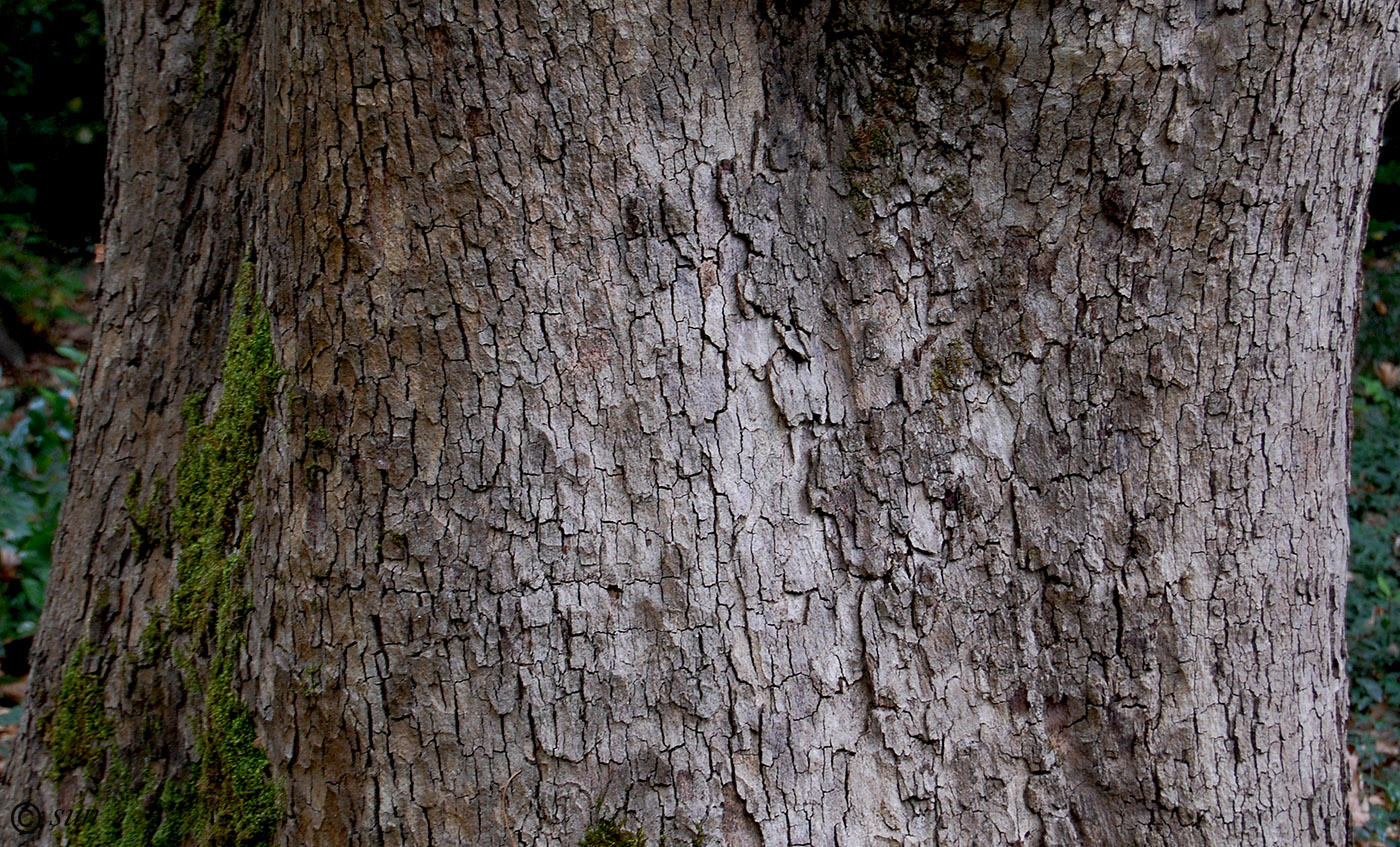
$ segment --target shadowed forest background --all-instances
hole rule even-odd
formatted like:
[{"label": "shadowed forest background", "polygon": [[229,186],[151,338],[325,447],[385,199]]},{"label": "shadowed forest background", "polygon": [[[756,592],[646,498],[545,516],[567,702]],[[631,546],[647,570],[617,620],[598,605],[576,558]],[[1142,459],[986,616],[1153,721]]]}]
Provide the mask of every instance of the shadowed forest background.
[{"label": "shadowed forest background", "polygon": [[[102,120],[103,50],[100,5],[90,0],[7,0],[0,7],[0,203],[0,646],[0,760],[5,756],[23,710],[28,647],[42,604],[53,534],[66,485],[69,443],[80,408],[75,391],[88,337],[87,287],[103,248],[96,241],[101,218],[105,149]],[[1352,569],[1348,606],[1354,776],[1352,812],[1360,845],[1400,843],[1400,111],[1391,115],[1371,201],[1364,295],[1359,316],[1355,375],[1351,493]]]}]

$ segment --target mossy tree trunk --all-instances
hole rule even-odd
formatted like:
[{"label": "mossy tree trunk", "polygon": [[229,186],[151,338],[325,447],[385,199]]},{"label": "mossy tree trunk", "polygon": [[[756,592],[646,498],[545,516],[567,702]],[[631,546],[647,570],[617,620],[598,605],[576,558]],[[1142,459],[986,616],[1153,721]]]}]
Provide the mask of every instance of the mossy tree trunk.
[{"label": "mossy tree trunk", "polygon": [[529,845],[618,842],[628,830],[733,845],[1346,844],[1343,617],[1348,381],[1366,186],[1400,61],[1400,14],[1389,0],[1145,2],[526,4],[114,0],[109,6],[112,141],[105,262],[75,461],[21,743],[4,774],[4,800],[97,814],[29,835],[35,843]]}]

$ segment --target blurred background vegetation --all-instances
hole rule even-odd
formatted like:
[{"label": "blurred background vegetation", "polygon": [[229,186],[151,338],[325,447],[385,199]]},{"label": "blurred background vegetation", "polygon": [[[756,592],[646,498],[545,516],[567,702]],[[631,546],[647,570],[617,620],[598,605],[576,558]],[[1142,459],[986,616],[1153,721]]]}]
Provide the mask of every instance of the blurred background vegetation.
[{"label": "blurred background vegetation", "polygon": [[[0,175],[0,649],[0,760],[21,710],[29,644],[42,602],[55,526],[67,482],[68,453],[75,421],[77,376],[87,345],[87,296],[101,217],[105,152],[102,100],[104,82],[101,7],[97,0],[0,0]],[[1358,845],[1400,845],[1400,111],[1387,122],[1385,148],[1371,199],[1364,296],[1359,318],[1354,399],[1353,483],[1351,488],[1352,576],[1348,598],[1349,665],[1352,681],[1353,814]]]},{"label": "blurred background vegetation", "polygon": [[21,712],[30,640],[43,601],[54,531],[67,484],[68,457],[75,422],[77,375],[87,344],[88,291],[102,208],[105,150],[103,117],[104,57],[100,1],[90,0],[0,0],[0,225],[0,758],[4,757]]},{"label": "blurred background vegetation", "polygon": [[1396,107],[1387,121],[1381,162],[1370,199],[1370,221],[1365,258],[1365,285],[1358,321],[1353,410],[1352,483],[1349,497],[1352,549],[1347,616],[1352,708],[1350,741],[1356,758],[1353,813],[1358,845],[1400,845],[1400,393],[1400,233],[1400,107]]}]

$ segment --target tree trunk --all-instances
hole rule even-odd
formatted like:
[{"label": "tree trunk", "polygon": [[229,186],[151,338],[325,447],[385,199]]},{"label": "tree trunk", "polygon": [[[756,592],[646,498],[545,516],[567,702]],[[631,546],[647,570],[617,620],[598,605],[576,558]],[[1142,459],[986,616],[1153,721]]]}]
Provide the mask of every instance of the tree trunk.
[{"label": "tree trunk", "polygon": [[5,773],[5,800],[44,814],[33,843],[503,845],[606,843],[622,829],[724,845],[1203,845],[1348,843],[1344,768],[1347,407],[1366,186],[1400,62],[1400,14],[1389,1],[991,2],[492,4],[135,0],[108,3],[111,143],[105,263],[74,466],[21,742]]}]

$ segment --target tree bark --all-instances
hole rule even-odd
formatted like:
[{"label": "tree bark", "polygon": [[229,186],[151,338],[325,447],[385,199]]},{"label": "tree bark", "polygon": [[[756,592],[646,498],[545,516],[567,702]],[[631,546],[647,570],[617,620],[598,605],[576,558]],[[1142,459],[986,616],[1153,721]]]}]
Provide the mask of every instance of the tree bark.
[{"label": "tree bark", "polygon": [[40,843],[488,845],[573,844],[610,819],[667,838],[730,845],[1346,845],[1344,613],[1348,390],[1367,184],[1400,64],[1400,14],[1390,2],[784,2],[597,5],[140,0],[108,3],[111,143],[104,271],[73,472],[21,741],[4,779],[7,802],[96,813],[31,835]]}]

